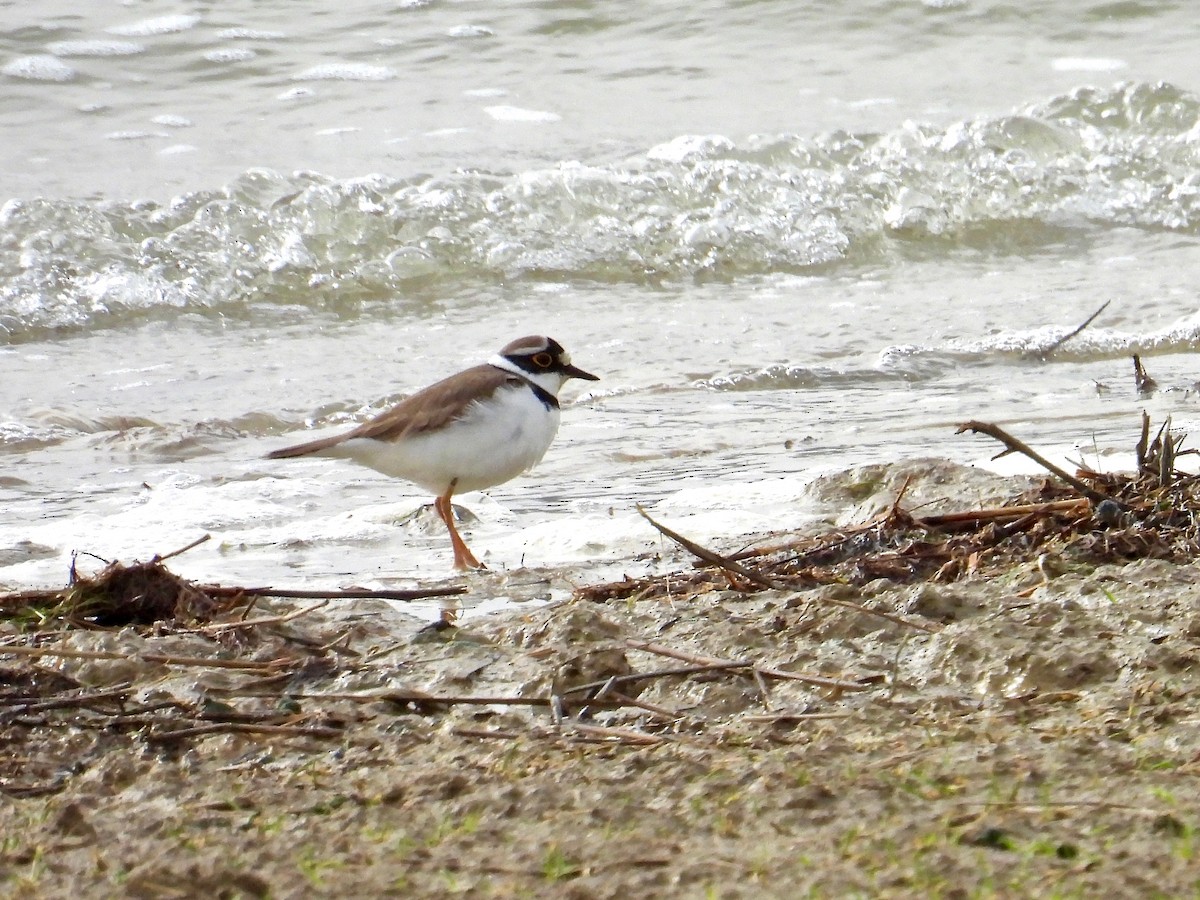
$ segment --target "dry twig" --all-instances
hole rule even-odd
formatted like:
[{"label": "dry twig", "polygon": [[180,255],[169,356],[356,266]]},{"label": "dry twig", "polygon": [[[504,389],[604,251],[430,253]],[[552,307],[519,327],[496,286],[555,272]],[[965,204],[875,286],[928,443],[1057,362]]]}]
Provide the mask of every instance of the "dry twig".
[{"label": "dry twig", "polygon": [[958,426],[957,433],[968,431],[985,434],[1004,444],[1007,449],[993,458],[999,458],[1013,452],[1021,453],[1064,481],[1095,504],[1107,501],[1118,502],[1107,495],[1093,488],[1048,460],[1027,445],[995,424],[972,420]]},{"label": "dry twig", "polygon": [[1111,300],[1106,301],[1081,324],[1076,328],[1061,338],[1055,341],[1044,350],[1039,353],[1043,358],[1051,354],[1086,329],[1110,304]]},{"label": "dry twig", "polygon": [[[665,536],[675,541],[699,558],[763,588],[779,590],[788,590],[790,586],[757,572],[699,545],[656,521],[639,504],[637,508],[640,515]],[[937,630],[929,626],[911,621],[896,615],[835,598],[821,597],[820,602],[843,607],[868,615],[878,617],[896,624],[932,633]],[[745,592],[743,589],[733,585],[732,589]]]}]

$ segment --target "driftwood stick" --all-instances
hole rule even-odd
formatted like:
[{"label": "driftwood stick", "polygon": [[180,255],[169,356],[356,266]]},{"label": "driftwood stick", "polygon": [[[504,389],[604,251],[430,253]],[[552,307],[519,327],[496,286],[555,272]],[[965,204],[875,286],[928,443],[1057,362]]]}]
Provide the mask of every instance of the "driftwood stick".
[{"label": "driftwood stick", "polygon": [[[609,677],[598,692],[597,692],[588,699],[602,700],[614,689],[616,682],[616,675]],[[566,693],[565,689],[560,689],[562,693]]]},{"label": "driftwood stick", "polygon": [[[519,697],[511,696],[437,695],[415,690],[391,689],[364,693],[288,693],[289,697],[299,700],[320,700],[368,703],[382,700],[397,703],[413,703],[434,706],[441,705],[510,706],[550,707],[552,703],[548,697]],[[628,704],[619,699],[602,699],[571,702],[576,705],[584,702],[592,707],[620,708]],[[274,698],[277,694],[238,693],[237,696],[250,698],[261,697]]]},{"label": "driftwood stick", "polygon": [[50,647],[31,647],[20,645],[0,645],[0,656],[11,655],[34,657],[55,657],[93,660],[134,659],[177,666],[209,668],[224,668],[257,671],[273,671],[295,663],[293,659],[280,659],[264,661],[211,658],[181,657],[154,653],[125,653],[113,651],[92,651]]},{"label": "driftwood stick", "polygon": [[378,590],[357,588],[345,589],[313,590],[277,588],[271,587],[228,587],[217,585],[198,585],[197,588],[212,596],[221,596],[225,597],[243,595],[250,597],[269,597],[299,599],[379,599],[405,601],[413,601],[428,598],[455,596],[466,593],[466,587],[458,586],[401,590],[382,589]]},{"label": "driftwood stick", "polygon": [[57,709],[88,706],[90,704],[105,700],[127,700],[132,689],[131,685],[127,684],[118,687],[69,696],[60,696],[38,702],[30,699],[19,699],[8,704],[0,715],[0,721],[6,715],[27,714]]},{"label": "driftwood stick", "polygon": [[626,641],[626,645],[633,649],[640,650],[653,654],[687,662],[700,666],[739,668],[748,668],[751,664],[745,661],[736,661],[724,660],[692,654],[652,642],[631,639]]},{"label": "driftwood stick", "polygon": [[361,657],[361,653],[354,651],[350,648],[350,642],[355,630],[355,626],[350,626],[337,635],[334,639],[325,643],[317,648],[318,652],[323,652],[331,650],[336,653],[358,657]]},{"label": "driftwood stick", "polygon": [[217,623],[199,627],[195,631],[208,634],[269,624],[278,624],[285,623],[327,606],[330,600],[326,599],[320,602],[284,615],[241,620],[235,622]]},{"label": "driftwood stick", "polygon": [[618,685],[675,676],[681,676],[733,669],[746,668],[743,662],[722,662],[719,663],[678,667],[611,677],[603,681],[595,681],[566,688],[562,692],[567,695],[607,687],[614,688]]},{"label": "driftwood stick", "polygon": [[588,725],[572,722],[569,727],[571,734],[602,739],[606,742],[616,742],[643,745],[654,745],[670,741],[670,737],[650,734],[632,729]]},{"label": "driftwood stick", "polygon": [[920,525],[938,526],[962,524],[972,524],[999,519],[1019,518],[1029,515],[1040,515],[1057,512],[1082,511],[1088,507],[1088,500],[1081,498],[1036,504],[1029,504],[962,511],[919,517],[914,520]]},{"label": "driftwood stick", "polygon": [[839,712],[819,713],[804,713],[772,712],[774,713],[748,715],[741,717],[741,721],[750,722],[781,723],[817,720],[844,719],[850,718],[852,714]]},{"label": "driftwood stick", "polygon": [[150,714],[163,710],[170,710],[187,714],[186,704],[176,700],[169,700],[143,706],[124,712],[108,714],[107,722],[114,724],[123,724],[129,722],[152,724],[161,723],[161,719],[152,720]]},{"label": "driftwood stick", "polygon": [[212,535],[206,534],[179,549],[163,555],[159,555],[154,558],[153,562],[162,562],[168,559],[181,555],[210,540]]},{"label": "driftwood stick", "polygon": [[[437,587],[402,590],[340,589],[318,590],[291,589],[267,587],[246,587],[211,585],[189,585],[189,588],[214,598],[235,598],[243,596],[251,598],[268,597],[291,599],[379,599],[409,602],[429,598],[456,596],[466,593],[466,588],[462,586]],[[10,593],[0,594],[0,609],[14,609],[38,602],[57,602],[61,600],[67,588],[31,589]]]},{"label": "driftwood stick", "polygon": [[[762,587],[777,590],[787,590],[790,586],[772,579],[701,546],[656,521],[639,504],[637,507],[639,514],[661,533],[678,543],[695,556]],[[936,628],[913,622],[896,615],[873,609],[847,601],[830,598],[821,598],[819,602],[842,607],[864,614],[878,617],[897,624],[936,634]]]},{"label": "driftwood stick", "polygon": [[730,554],[726,558],[732,561],[738,561],[790,551],[796,552],[799,558],[836,548],[856,536],[858,531],[849,533],[837,532],[835,536],[831,534],[825,534],[818,537],[808,536],[794,537],[772,543],[749,546]]},{"label": "driftwood stick", "polygon": [[817,686],[830,688],[841,691],[865,691],[872,690],[876,685],[857,682],[852,682],[826,677],[793,672],[763,665],[755,665],[754,669],[763,675],[782,680],[789,680],[807,683]]},{"label": "driftwood stick", "polygon": [[1042,456],[1023,442],[1011,435],[995,424],[972,420],[959,425],[956,434],[968,431],[987,435],[1005,445],[1006,449],[1001,456],[1011,452],[1021,453],[1070,485],[1082,495],[1096,504],[1107,500],[1118,504],[1122,509],[1127,509],[1126,505],[1091,487]]},{"label": "driftwood stick", "polygon": [[1071,332],[1055,341],[1043,351],[1039,355],[1047,356],[1075,337],[1087,328],[1111,303],[1111,299],[1106,301],[1081,324]]},{"label": "driftwood stick", "polygon": [[[640,709],[658,717],[673,721],[680,718],[681,714],[669,708],[623,694],[612,689],[608,695],[613,701],[622,703],[626,706]],[[591,701],[585,701],[590,705]]]},{"label": "driftwood stick", "polygon": [[161,742],[218,733],[238,733],[265,734],[277,736],[330,738],[341,737],[344,733],[343,729],[326,726],[298,726],[232,722],[217,722],[193,726],[172,731],[146,734],[146,739],[150,741]]},{"label": "driftwood stick", "polygon": [[775,543],[746,548],[724,557],[734,561],[788,551],[797,551],[797,559],[834,549],[862,534],[870,531],[886,523],[893,514],[894,508],[884,511],[865,522],[839,529],[835,534],[824,534],[818,537],[808,536],[790,539]]},{"label": "driftwood stick", "polygon": [[762,587],[769,589],[787,589],[783,585],[755,571],[730,560],[682,536],[658,522],[649,515],[640,503],[636,508],[640,515],[645,519],[657,530],[665,536],[679,544],[695,556]]},{"label": "driftwood stick", "polygon": [[[281,658],[265,661],[192,657],[179,657],[165,654],[149,653],[137,653],[137,657],[143,660],[175,666],[188,667],[241,669],[257,671],[274,671],[298,663],[297,659]],[[116,654],[116,658],[122,658],[123,654]]]}]

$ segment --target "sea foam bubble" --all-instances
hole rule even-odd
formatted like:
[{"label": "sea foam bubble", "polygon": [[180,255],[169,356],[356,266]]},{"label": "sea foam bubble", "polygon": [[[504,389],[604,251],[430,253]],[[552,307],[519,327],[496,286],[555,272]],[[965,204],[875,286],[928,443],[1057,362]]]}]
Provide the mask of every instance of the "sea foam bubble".
[{"label": "sea foam bubble", "polygon": [[130,41],[108,40],[70,40],[53,42],[47,45],[47,49],[56,56],[63,57],[100,57],[136,55],[144,52],[146,48],[143,44]]},{"label": "sea foam bubble", "polygon": [[111,27],[106,29],[109,33],[124,36],[149,36],[176,33],[188,30],[196,25],[201,19],[200,15],[178,14],[145,19],[125,25]]},{"label": "sea foam bubble", "polygon": [[359,63],[327,63],[311,67],[294,76],[294,80],[338,80],[361,81],[379,81],[390,80],[396,76],[396,71],[389,67]]},{"label": "sea foam bubble", "polygon": [[35,81],[66,82],[75,78],[77,71],[54,56],[46,54],[17,57],[0,69],[0,73],[11,77]]}]

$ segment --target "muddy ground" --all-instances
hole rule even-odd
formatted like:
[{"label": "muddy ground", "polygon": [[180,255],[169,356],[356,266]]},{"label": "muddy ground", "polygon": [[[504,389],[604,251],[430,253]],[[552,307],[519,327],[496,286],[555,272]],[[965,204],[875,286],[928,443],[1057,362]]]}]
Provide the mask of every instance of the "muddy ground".
[{"label": "muddy ground", "polygon": [[[1053,566],[1035,558],[949,584],[882,580],[804,589],[528,605],[447,628],[413,619],[381,600],[340,601],[287,620],[225,628],[165,626],[39,633],[11,620],[0,630],[0,894],[35,897],[553,896],[557,897],[1196,896],[1200,891],[1200,566],[1152,560]],[[474,595],[525,584],[532,595],[581,573],[520,571],[473,578]],[[957,508],[977,504],[996,486],[940,474],[925,486]],[[256,602],[249,620],[270,620],[313,604],[280,600]],[[845,515],[861,515],[869,501],[848,488],[829,492]],[[691,557],[664,547],[666,566],[687,573]],[[608,685],[604,697],[580,708],[585,684]]]}]

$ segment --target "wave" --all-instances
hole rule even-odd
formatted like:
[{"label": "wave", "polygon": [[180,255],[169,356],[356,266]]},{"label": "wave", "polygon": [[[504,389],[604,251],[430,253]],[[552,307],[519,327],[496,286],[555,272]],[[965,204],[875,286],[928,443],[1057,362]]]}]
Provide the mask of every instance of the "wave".
[{"label": "wave", "polygon": [[909,122],[888,133],[755,136],[739,143],[720,136],[684,136],[617,163],[596,166],[573,162],[517,173],[464,171],[399,178],[381,175],[339,181],[314,174],[251,170],[223,189],[187,194],[166,204],[24,199],[0,207],[0,341],[19,341],[53,330],[83,330],[183,312],[235,316],[294,306],[350,312],[362,304],[426,303],[429,298],[487,283],[524,279],[648,284],[830,271],[834,267],[885,265],[898,254],[951,252],[956,246],[999,253],[1037,252],[1075,231],[1118,226],[1192,233],[1200,223],[1200,99],[1171,85],[1131,83],[1108,89],[1083,88],[1004,116],[983,117],[942,126]]}]

